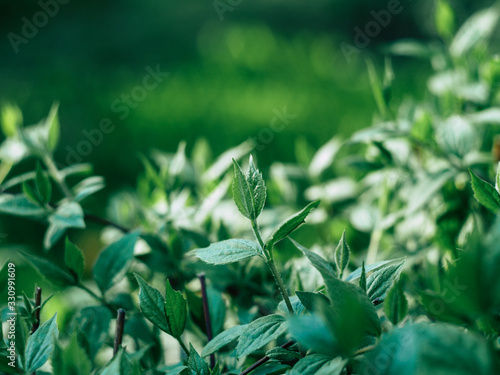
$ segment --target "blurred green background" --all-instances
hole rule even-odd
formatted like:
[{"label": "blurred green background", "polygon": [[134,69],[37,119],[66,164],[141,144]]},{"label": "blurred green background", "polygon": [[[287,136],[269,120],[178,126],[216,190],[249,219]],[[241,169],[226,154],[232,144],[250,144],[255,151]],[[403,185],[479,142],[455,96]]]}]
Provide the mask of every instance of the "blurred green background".
[{"label": "blurred green background", "polygon": [[[181,140],[187,140],[188,153],[197,139],[204,136],[209,142],[215,155],[250,138],[255,139],[258,146],[254,152],[263,171],[273,161],[294,161],[294,142],[300,136],[316,148],[338,133],[347,136],[356,130],[370,124],[375,108],[366,71],[365,58],[371,58],[380,65],[383,60],[382,45],[393,40],[407,38],[439,40],[434,29],[432,0],[400,0],[401,12],[393,16],[367,46],[347,60],[339,47],[342,42],[354,45],[355,27],[363,29],[373,18],[373,13],[385,10],[393,0],[316,1],[308,2],[295,1],[195,0],[189,2],[146,0],[139,3],[127,0],[109,2],[67,0],[15,1],[0,1],[0,28],[3,36],[0,43],[0,101],[16,103],[23,110],[25,125],[37,122],[46,116],[53,102],[59,100],[62,135],[56,158],[62,165],[77,161],[93,163],[97,174],[106,176],[108,192],[98,194],[93,209],[103,209],[109,192],[134,184],[141,167],[138,155],[155,148],[174,152]],[[396,78],[393,89],[393,106],[409,95],[420,97],[423,93],[430,68],[427,63],[399,57],[393,61]],[[9,233],[9,243],[24,239],[24,230],[30,230],[30,242],[36,245],[44,230],[43,224],[26,227],[26,220],[8,218],[8,225],[1,231]],[[102,136],[102,141],[83,152],[78,152],[87,138],[85,133],[98,130],[103,119],[111,120],[113,131]],[[473,12],[492,1],[451,1],[461,22]],[[170,74],[152,90],[140,89],[150,68]],[[30,22],[41,23],[29,37],[23,29]],[[124,104],[124,96],[132,96],[142,94],[139,101]],[[16,168],[33,169],[31,162]],[[43,19],[44,8],[54,13]],[[277,131],[269,131],[277,117]],[[284,122],[279,118],[288,115]]]},{"label": "blurred green background", "polygon": [[[137,155],[154,147],[169,151],[175,150],[180,140],[187,140],[189,148],[201,135],[207,138],[216,154],[251,137],[259,137],[275,115],[272,109],[284,110],[296,116],[262,148],[256,151],[263,166],[274,160],[292,160],[294,139],[300,135],[317,147],[337,133],[347,134],[370,123],[374,108],[364,62],[365,56],[380,59],[379,46],[385,42],[405,37],[434,38],[432,17],[433,1],[401,0],[402,12],[393,16],[390,22],[349,64],[339,48],[341,42],[353,44],[354,27],[363,28],[373,17],[369,12],[387,9],[389,1],[245,1],[235,0],[207,1],[194,0],[189,2],[146,0],[139,3],[127,0],[106,2],[67,0],[36,34],[19,45],[16,54],[10,40],[12,33],[22,36],[23,16],[30,22],[42,6],[34,0],[0,1],[1,32],[3,36],[0,45],[0,99],[17,103],[23,111],[27,125],[45,117],[53,101],[61,101],[62,140],[57,157],[64,164],[70,148],[76,150],[80,142],[86,139],[82,131],[97,129],[102,118],[110,118],[117,128],[81,159],[95,164],[97,173],[105,175],[111,187],[133,182],[140,166]],[[403,59],[394,63],[396,74],[395,99],[411,92],[418,96],[425,84],[426,64]],[[111,104],[142,84],[148,66],[171,74],[150,92],[121,120]],[[488,1],[453,1],[461,20]]]}]

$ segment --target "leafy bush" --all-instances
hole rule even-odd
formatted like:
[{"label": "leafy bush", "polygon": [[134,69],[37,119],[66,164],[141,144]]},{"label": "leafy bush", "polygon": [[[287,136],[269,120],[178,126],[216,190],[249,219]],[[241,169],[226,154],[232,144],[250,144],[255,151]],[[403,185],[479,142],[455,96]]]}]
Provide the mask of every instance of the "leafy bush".
[{"label": "leafy bush", "polygon": [[[157,151],[142,159],[145,167],[134,191],[126,190],[111,196],[106,220],[87,211],[84,201],[105,187],[103,178],[92,174],[91,166],[82,164],[60,168],[52,155],[60,137],[56,106],[40,124],[22,127],[22,113],[14,106],[3,107],[2,124],[6,139],[0,147],[2,186],[1,213],[37,219],[47,224],[43,245],[46,255],[20,254],[57,291],[73,296],[76,307],[64,313],[65,324],[59,332],[56,314],[42,323],[39,312],[54,300],[42,297],[39,287],[33,300],[25,294],[6,305],[1,318],[10,328],[1,343],[0,370],[5,373],[42,374],[372,374],[498,374],[500,321],[500,245],[500,157],[496,126],[500,125],[500,59],[488,55],[487,42],[500,15],[496,6],[476,13],[453,36],[453,11],[442,1],[435,19],[445,44],[428,44],[407,40],[387,45],[387,53],[428,59],[436,71],[429,81],[428,99],[421,103],[406,97],[400,104],[389,101],[394,74],[387,61],[382,84],[374,65],[368,61],[373,93],[379,109],[372,126],[357,133],[345,142],[335,137],[314,154],[306,143],[297,143],[297,165],[272,164],[266,181],[250,154],[253,145],[248,142],[231,149],[211,163],[209,145],[200,140],[189,158],[182,143],[175,155]],[[89,222],[102,223],[107,244],[93,264],[89,255],[68,239],[67,233],[84,230]],[[0,273],[4,293],[15,290],[14,259],[7,262]],[[16,166],[30,156],[38,160],[34,171],[15,176]],[[16,357],[12,359],[10,344],[14,330]],[[15,323],[6,322],[16,312]]]}]

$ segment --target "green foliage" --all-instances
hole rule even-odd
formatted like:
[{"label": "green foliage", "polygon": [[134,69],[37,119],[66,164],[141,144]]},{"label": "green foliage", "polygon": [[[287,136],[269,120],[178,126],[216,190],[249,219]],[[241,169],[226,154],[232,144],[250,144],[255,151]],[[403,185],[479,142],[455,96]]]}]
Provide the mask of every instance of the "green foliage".
[{"label": "green foliage", "polygon": [[198,249],[194,251],[194,254],[205,262],[218,265],[236,262],[250,258],[261,254],[261,250],[255,242],[242,239],[232,239],[215,243],[206,248]]},{"label": "green foliage", "polygon": [[116,242],[107,247],[100,255],[93,269],[94,278],[101,291],[105,292],[125,275],[133,259],[133,256],[135,244],[139,236],[138,231],[125,236]]},{"label": "green foliage", "polygon": [[384,309],[385,313],[388,318],[393,324],[397,324],[407,316],[408,310],[408,302],[404,293],[401,282],[398,282],[393,284],[387,295],[387,299],[384,305]]},{"label": "green foliage", "polygon": [[49,358],[53,353],[57,337],[59,333],[57,326],[56,318],[57,314],[49,320],[39,327],[39,328],[29,339],[25,351],[27,372],[31,373],[40,368]]},{"label": "green foliage", "polygon": [[472,171],[470,171],[472,188],[474,192],[474,196],[479,202],[490,210],[496,213],[500,211],[500,192],[492,185],[480,178]]},{"label": "green foliage", "polygon": [[[173,154],[155,150],[141,158],[144,168],[135,187],[111,194],[105,219],[90,212],[92,196],[106,187],[103,179],[84,163],[60,168],[54,157],[60,139],[56,104],[45,119],[36,125],[23,126],[22,114],[13,104],[2,108],[1,180],[0,213],[37,220],[46,228],[44,238],[38,239],[48,253],[24,248],[21,257],[46,279],[48,290],[62,292],[56,297],[34,302],[19,284],[16,329],[17,369],[9,367],[6,332],[0,344],[0,371],[29,373],[80,374],[130,375],[143,374],[197,375],[238,374],[265,356],[251,374],[491,374],[498,373],[500,326],[500,249],[500,191],[500,164],[494,161],[500,110],[498,58],[490,57],[487,44],[499,17],[498,7],[480,10],[455,31],[458,18],[447,0],[436,3],[435,25],[440,44],[408,40],[387,44],[383,77],[379,76],[377,60],[366,60],[377,110],[373,124],[342,141],[337,134],[316,151],[303,139],[297,141],[296,164],[273,163],[264,178],[250,153],[255,145],[248,141],[227,151],[214,160],[206,141],[200,140],[191,152],[183,141]],[[399,83],[390,59],[394,54],[427,59],[435,71],[429,79],[426,100],[392,98]],[[61,336],[54,318],[40,323],[38,315],[48,305],[61,311]],[[96,229],[88,223],[103,225],[103,250],[91,249],[95,237],[80,235]],[[9,263],[0,270],[3,294],[11,292],[14,286]],[[184,353],[172,362],[170,344],[165,345],[164,334],[172,336]],[[2,314],[3,324],[11,308],[7,304]],[[14,175],[30,164],[31,171]],[[152,285],[165,285],[165,294]],[[202,284],[195,275],[206,274]],[[109,349],[116,337],[113,357]]]}]

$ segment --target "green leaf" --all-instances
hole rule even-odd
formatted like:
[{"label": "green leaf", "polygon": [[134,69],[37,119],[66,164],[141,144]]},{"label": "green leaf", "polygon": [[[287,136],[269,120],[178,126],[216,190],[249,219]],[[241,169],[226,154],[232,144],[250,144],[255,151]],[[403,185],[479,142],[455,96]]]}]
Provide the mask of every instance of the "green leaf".
[{"label": "green leaf", "polygon": [[57,146],[59,140],[60,134],[60,128],[58,116],[58,107],[59,107],[58,103],[52,104],[52,106],[48,116],[46,119],[45,126],[47,127],[48,133],[47,145],[50,152],[53,152]]},{"label": "green leaf", "polygon": [[54,225],[60,228],[85,228],[84,215],[82,208],[78,203],[74,202],[65,202],[59,206],[56,210],[54,214],[49,217],[49,222]]},{"label": "green leaf", "polygon": [[295,364],[291,371],[286,374],[293,375],[340,375],[347,361],[339,357],[332,359],[332,357],[320,354],[312,354],[303,358]]},{"label": "green leaf", "polygon": [[226,330],[221,333],[212,339],[204,348],[202,352],[202,356],[205,357],[217,351],[237,338],[242,335],[246,328],[246,325],[237,325]]},{"label": "green leaf", "polygon": [[284,317],[280,315],[274,314],[259,318],[247,325],[245,330],[238,340],[237,351],[237,357],[242,357],[253,352],[261,348],[273,340],[274,340],[287,331],[288,324]]},{"label": "green leaf", "polygon": [[36,175],[35,180],[36,188],[39,196],[44,204],[49,203],[52,193],[52,186],[50,181],[45,171],[41,167],[40,163],[37,163]]},{"label": "green leaf", "polygon": [[22,188],[23,192],[27,198],[37,206],[41,206],[43,203],[39,196],[35,190],[34,186],[29,182],[27,181],[23,181]]},{"label": "green leaf", "polygon": [[189,349],[190,354],[187,363],[191,375],[210,375],[210,369],[207,364],[203,359],[196,351],[192,345],[191,343],[190,346],[190,351]]},{"label": "green leaf", "polygon": [[65,348],[56,345],[52,362],[54,373],[60,375],[90,375],[92,370],[92,365],[84,349],[80,345],[77,339],[77,334],[75,331],[71,337],[69,344]]},{"label": "green leaf", "polygon": [[217,362],[212,370],[211,369],[210,375],[222,375],[222,374],[219,363]]},{"label": "green leaf", "polygon": [[139,236],[139,232],[136,231],[123,237],[110,245],[101,253],[94,267],[93,272],[94,279],[102,292],[106,291],[125,275],[128,270],[133,259],[134,249],[137,240]]},{"label": "green leaf", "polygon": [[[297,291],[296,294],[301,303],[307,311],[311,313],[315,311],[317,304],[323,302],[329,303],[328,299],[324,294],[320,293]],[[295,311],[295,306],[294,309]]]},{"label": "green leaf", "polygon": [[267,194],[265,184],[262,175],[255,165],[252,156],[250,156],[249,169],[246,178],[251,191],[253,196],[253,207],[255,216],[255,220],[259,216],[262,211],[265,204]]},{"label": "green leaf", "polygon": [[379,111],[382,117],[386,117],[388,111],[386,103],[384,99],[382,85],[377,75],[375,67],[373,63],[370,59],[365,59],[366,62],[372,93]]},{"label": "green leaf", "polygon": [[95,356],[108,336],[109,327],[112,318],[110,310],[103,306],[90,306],[82,309],[76,319],[79,329],[79,341],[85,349],[88,349],[88,353],[92,361]]},{"label": "green leaf", "polygon": [[261,256],[261,250],[258,244],[252,241],[241,239],[231,239],[215,243],[209,246],[209,247],[193,250],[194,254],[206,263],[215,264],[217,265],[231,263],[250,258],[257,255]]},{"label": "green leaf", "polygon": [[21,110],[15,105],[9,104],[11,103],[7,103],[2,106],[1,113],[1,125],[2,131],[6,137],[14,137],[17,133],[17,129],[21,127],[23,120],[23,116]]},{"label": "green leaf", "polygon": [[93,176],[83,180],[79,183],[72,189],[75,195],[74,201],[80,202],[86,198],[97,192],[101,190],[105,187],[104,179],[99,176]]},{"label": "green leaf", "polygon": [[74,285],[75,281],[74,277],[70,274],[57,265],[53,263],[45,258],[33,255],[20,252],[23,257],[37,270],[40,275],[55,285],[58,286]]},{"label": "green leaf", "polygon": [[179,365],[168,366],[164,366],[159,369],[159,371],[162,371],[166,373],[166,375],[178,375],[182,373],[186,370],[188,370],[188,367],[183,365],[184,364],[177,364]]},{"label": "green leaf", "polygon": [[343,233],[335,252],[335,260],[337,268],[338,277],[342,280],[344,270],[345,270],[349,263],[350,255],[350,250],[345,237],[345,229]]},{"label": "green leaf", "polygon": [[232,187],[234,201],[239,210],[244,216],[250,220],[256,220],[254,196],[248,181],[246,177],[238,163],[233,159],[234,169],[235,174]]},{"label": "green leaf", "polygon": [[384,304],[384,310],[386,315],[391,322],[395,325],[402,321],[406,315],[408,311],[408,303],[404,293],[403,288],[401,282],[397,282],[392,286],[387,294],[387,299]]},{"label": "green leaf", "polygon": [[184,330],[186,324],[187,312],[187,302],[182,293],[173,289],[170,284],[170,282],[167,278],[166,286],[165,303],[165,313],[169,330],[171,335],[176,338],[180,338]]},{"label": "green leaf", "polygon": [[442,38],[446,40],[450,39],[453,35],[455,31],[455,15],[453,9],[447,0],[438,0],[436,4],[435,19],[436,28],[439,34]]},{"label": "green leaf", "polygon": [[371,301],[378,299],[382,302],[385,298],[387,292],[391,286],[395,283],[399,276],[404,266],[405,260],[404,260],[396,264],[385,267],[375,271],[368,277],[367,282],[367,294]]},{"label": "green leaf", "polygon": [[46,210],[39,205],[34,203],[23,195],[3,195],[0,199],[0,213],[1,213],[19,216],[29,216],[33,217],[46,215]]},{"label": "green leaf", "polygon": [[291,242],[305,255],[316,269],[323,275],[327,274],[331,277],[336,278],[336,273],[331,264],[319,255],[309,250],[294,240],[290,238]]},{"label": "green leaf", "polygon": [[357,373],[362,374],[397,375],[409,375],[432,374],[444,375],[448,374],[461,375],[481,374],[485,375],[498,373],[495,363],[496,359],[492,349],[486,340],[479,336],[465,331],[460,327],[456,327],[446,324],[440,324],[419,323],[417,324],[410,324],[400,329],[392,329],[389,334],[385,335],[375,349],[366,354],[363,359]]},{"label": "green leaf", "polygon": [[72,243],[66,237],[65,250],[65,262],[67,267],[74,272],[78,279],[82,277],[84,270],[84,259],[82,251],[78,247]]},{"label": "green leaf", "polygon": [[338,352],[337,347],[337,341],[333,334],[330,330],[326,322],[316,314],[311,315],[297,316],[291,316],[289,319],[289,326],[290,333],[295,340],[303,347],[310,349],[315,352],[322,353],[330,355],[332,351]]},{"label": "green leaf", "polygon": [[13,364],[12,360],[8,358],[11,354],[6,350],[8,349],[2,348],[4,349],[0,349],[0,372],[2,372],[10,374],[21,374],[22,372],[18,367],[18,363],[17,361]]},{"label": "green leaf", "polygon": [[226,316],[226,304],[220,291],[210,286],[207,289],[209,305],[209,310],[211,318],[212,332],[215,336],[216,335],[223,331],[223,328]]},{"label": "green leaf", "polygon": [[469,170],[471,177],[471,182],[472,188],[474,192],[474,197],[483,205],[493,212],[498,213],[500,209],[500,193],[492,185],[480,178],[471,170]]},{"label": "green leaf", "polygon": [[276,347],[266,352],[266,356],[273,360],[285,362],[295,361],[300,359],[300,353],[279,347]]},{"label": "green leaf", "polygon": [[361,269],[361,275],[359,279],[359,286],[362,290],[366,292],[367,288],[366,271],[364,264],[364,261],[363,261]]},{"label": "green leaf", "polygon": [[26,348],[26,368],[28,373],[32,373],[42,366],[49,358],[52,354],[58,334],[58,330],[56,320],[57,312],[53,317],[40,326],[36,332],[29,338]]},{"label": "green leaf", "polygon": [[[382,268],[386,266],[387,265],[392,264],[398,262],[398,263],[404,260],[404,258],[398,258],[396,259],[388,260],[384,261],[380,261],[369,265],[368,266],[364,265],[366,275],[374,271]],[[345,281],[354,281],[360,278],[362,273],[363,267],[360,267],[356,269],[356,270],[352,272],[346,277]]]},{"label": "green leaf", "polygon": [[499,18],[499,13],[497,7],[491,7],[479,11],[472,15],[460,28],[456,34],[450,46],[450,52],[452,56],[459,58],[463,56],[481,42],[486,42],[494,30]]},{"label": "green leaf", "polygon": [[296,229],[305,222],[306,217],[310,214],[312,210],[318,207],[320,202],[316,201],[309,204],[302,210],[298,213],[289,218],[273,233],[268,241],[266,246],[273,246],[280,241],[288,236]]},{"label": "green leaf", "polygon": [[171,335],[170,326],[166,316],[165,307],[165,300],[158,289],[150,286],[142,277],[137,274],[134,274],[140,287],[139,298],[139,306],[142,312],[147,319],[163,331]]},{"label": "green leaf", "polygon": [[[377,336],[381,334],[381,328],[380,321],[373,305],[362,289],[351,283],[343,281],[337,278],[335,273],[329,264],[322,258],[292,240],[295,245],[310,259],[312,264],[321,274],[324,280],[331,303],[336,316],[333,330],[340,339],[343,344],[348,344],[347,338],[353,339],[351,341],[356,341],[356,335],[345,333],[343,332],[350,329],[359,331],[359,339],[362,339],[362,334],[366,333]],[[327,307],[322,306],[326,312]],[[353,348],[347,348],[346,351]],[[314,258],[311,254],[315,254]]]},{"label": "green leaf", "polygon": [[127,354],[122,348],[113,358],[109,363],[103,370],[99,375],[140,375],[141,373],[138,364],[132,361]]},{"label": "green leaf", "polygon": [[66,226],[62,226],[57,223],[49,223],[49,225],[45,233],[44,240],[44,249],[47,250],[51,249],[64,235],[66,232],[68,228]]}]

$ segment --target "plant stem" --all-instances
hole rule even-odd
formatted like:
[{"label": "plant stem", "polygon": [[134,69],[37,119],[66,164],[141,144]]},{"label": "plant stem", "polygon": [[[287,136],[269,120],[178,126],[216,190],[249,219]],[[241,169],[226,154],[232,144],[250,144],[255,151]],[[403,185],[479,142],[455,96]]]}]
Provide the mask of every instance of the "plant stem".
[{"label": "plant stem", "polygon": [[179,338],[176,338],[181,347],[186,355],[189,357],[190,353],[188,348],[187,347],[184,342],[183,342],[181,337],[177,337]]},{"label": "plant stem", "polygon": [[125,318],[126,314],[125,310],[120,308],[117,312],[116,329],[114,344],[113,351],[113,356],[115,356],[118,352],[122,344],[124,330]]},{"label": "plant stem", "polygon": [[[269,361],[270,359],[269,357],[265,356],[259,360],[239,374],[240,375],[246,375],[257,368]],[[285,349],[291,346],[296,342],[294,341],[289,341],[280,347]]]},{"label": "plant stem", "polygon": [[[267,257],[268,257],[268,254],[266,252],[265,245],[261,236],[259,228],[257,223],[256,220],[251,220],[252,228],[256,238],[258,241],[262,249],[262,250],[266,256]],[[272,258],[272,254],[270,252],[269,256],[271,256]]]},{"label": "plant stem", "polygon": [[[211,320],[207,290],[206,285],[206,281],[205,274],[202,273],[198,275],[199,281],[200,279],[202,297],[204,314],[206,327],[207,338],[209,343],[213,338],[213,336]],[[210,356],[210,364],[212,370],[215,366],[215,355],[212,353]]]},{"label": "plant stem", "polygon": [[280,274],[273,259],[272,259],[267,262],[269,266],[278,287],[287,307],[289,312],[293,315],[295,313],[292,305],[287,291]]},{"label": "plant stem", "polygon": [[61,174],[51,157],[47,155],[46,154],[43,158],[44,163],[48,169],[50,176],[56,181],[66,198],[71,199],[72,199],[73,195],[70,190],[65,181],[65,178]]},{"label": "plant stem", "polygon": [[259,228],[256,220],[251,220],[252,228],[266,258],[266,262],[269,267],[282,296],[284,300],[288,310],[292,314],[294,314],[294,310],[289,298],[289,296],[280,274],[278,270],[274,261],[273,256],[272,245],[270,249],[266,249],[264,242],[261,237]]},{"label": "plant stem", "polygon": [[40,287],[36,287],[35,294],[35,318],[36,320],[32,327],[31,332],[33,333],[39,328],[40,322],[40,311],[42,295],[42,290]]}]

